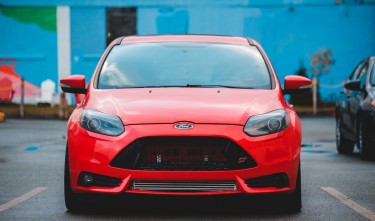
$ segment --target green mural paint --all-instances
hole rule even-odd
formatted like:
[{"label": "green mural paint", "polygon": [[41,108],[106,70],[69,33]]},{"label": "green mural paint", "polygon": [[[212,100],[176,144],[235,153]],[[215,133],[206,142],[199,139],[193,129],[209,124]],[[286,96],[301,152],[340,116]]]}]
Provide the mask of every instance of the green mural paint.
[{"label": "green mural paint", "polygon": [[10,17],[20,22],[25,23],[34,23],[46,30],[56,32],[57,27],[56,26],[56,8],[54,7],[0,7],[0,13],[1,13],[5,16]]}]

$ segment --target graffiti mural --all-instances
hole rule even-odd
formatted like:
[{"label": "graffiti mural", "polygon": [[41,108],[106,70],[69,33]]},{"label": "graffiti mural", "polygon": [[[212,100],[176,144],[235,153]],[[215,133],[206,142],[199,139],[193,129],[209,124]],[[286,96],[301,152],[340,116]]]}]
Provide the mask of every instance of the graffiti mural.
[{"label": "graffiti mural", "polygon": [[[10,103],[15,101],[19,101],[21,96],[21,90],[22,78],[19,74],[15,72],[16,61],[10,58],[2,58],[0,61],[0,102],[8,102]],[[23,82],[25,103],[35,103],[40,96],[40,88],[27,81]]]},{"label": "graffiti mural", "polygon": [[[42,82],[47,79],[52,79],[56,84],[58,79],[57,66],[57,39],[56,16],[56,7],[0,7],[0,25],[1,29],[0,40],[2,43],[0,47],[0,86],[1,84],[0,95],[2,100],[11,100],[18,103],[20,99],[20,80],[22,77],[26,80],[25,87],[25,103],[35,103],[38,96],[40,96],[40,87]],[[10,80],[12,88],[12,94],[9,91]]]}]

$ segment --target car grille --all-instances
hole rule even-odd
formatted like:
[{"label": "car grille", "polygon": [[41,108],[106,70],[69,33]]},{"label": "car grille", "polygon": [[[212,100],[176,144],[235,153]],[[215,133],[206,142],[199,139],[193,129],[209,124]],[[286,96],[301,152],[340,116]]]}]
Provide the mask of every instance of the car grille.
[{"label": "car grille", "polygon": [[158,191],[188,192],[203,191],[201,192],[208,191],[232,191],[237,190],[235,183],[231,181],[226,181],[204,182],[174,182],[162,181],[158,182],[152,181],[133,181],[131,189],[135,190]]},{"label": "car grille", "polygon": [[249,168],[257,166],[255,162],[240,146],[228,139],[217,137],[144,137],[133,142],[117,155],[111,163],[111,166],[127,169],[140,170],[182,171],[203,171],[226,170],[232,170]]}]

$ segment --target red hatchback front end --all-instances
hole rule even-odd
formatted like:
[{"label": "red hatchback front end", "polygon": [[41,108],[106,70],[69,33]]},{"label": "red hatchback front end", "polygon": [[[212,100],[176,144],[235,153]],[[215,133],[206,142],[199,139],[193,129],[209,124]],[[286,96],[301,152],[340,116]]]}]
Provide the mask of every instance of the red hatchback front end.
[{"label": "red hatchback front end", "polygon": [[[109,46],[101,59],[89,85],[85,89],[83,76],[71,76],[60,81],[63,91],[74,93],[85,93],[86,97],[80,105],[75,109],[68,122],[68,136],[65,175],[65,199],[68,210],[76,210],[80,208],[79,200],[87,193],[118,194],[129,193],[175,195],[254,194],[284,193],[291,209],[298,211],[301,207],[300,167],[301,124],[293,108],[285,102],[282,90],[272,67],[262,48],[254,40],[238,37],[179,35],[175,36],[152,36],[119,38]],[[284,93],[305,90],[312,82],[302,77],[290,76],[285,79]]]}]

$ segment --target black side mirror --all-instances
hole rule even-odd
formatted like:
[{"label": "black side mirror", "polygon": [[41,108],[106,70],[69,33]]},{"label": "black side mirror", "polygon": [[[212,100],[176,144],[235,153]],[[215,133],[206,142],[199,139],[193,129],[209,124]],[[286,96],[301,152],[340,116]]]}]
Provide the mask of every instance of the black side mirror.
[{"label": "black side mirror", "polygon": [[352,81],[347,83],[343,86],[347,89],[352,90],[359,91],[361,90],[360,81]]}]

